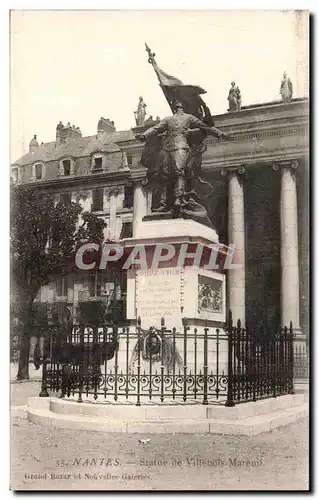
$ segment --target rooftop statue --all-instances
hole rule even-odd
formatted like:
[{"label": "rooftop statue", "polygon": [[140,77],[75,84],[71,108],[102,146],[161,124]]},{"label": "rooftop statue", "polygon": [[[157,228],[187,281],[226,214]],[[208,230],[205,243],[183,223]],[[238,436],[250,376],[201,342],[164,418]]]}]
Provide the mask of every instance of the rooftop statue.
[{"label": "rooftop statue", "polygon": [[292,83],[286,72],[283,72],[283,77],[281,82],[280,91],[281,96],[284,103],[287,103],[291,101],[293,93],[293,88]]},{"label": "rooftop statue", "polygon": [[145,124],[146,110],[147,105],[145,103],[143,99],[144,98],[140,96],[139,99],[138,108],[137,106],[137,111],[134,112],[136,123],[137,126],[141,126]]},{"label": "rooftop statue", "polygon": [[241,109],[241,101],[242,103],[241,97],[241,93],[239,88],[236,84],[235,82],[231,82],[231,87],[228,95],[229,107],[228,111],[232,112],[235,111],[240,111]]}]

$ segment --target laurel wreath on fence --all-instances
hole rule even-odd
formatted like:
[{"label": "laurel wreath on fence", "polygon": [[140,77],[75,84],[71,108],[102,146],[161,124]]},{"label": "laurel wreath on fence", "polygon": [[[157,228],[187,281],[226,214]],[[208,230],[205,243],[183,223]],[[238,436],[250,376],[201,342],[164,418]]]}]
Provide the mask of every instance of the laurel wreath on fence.
[{"label": "laurel wreath on fence", "polygon": [[160,330],[159,330],[154,327],[151,327],[147,330],[141,330],[141,336],[137,341],[133,349],[128,370],[132,373],[139,358],[139,352],[144,362],[145,361],[150,361],[153,363],[159,362],[163,360],[163,364],[170,372],[175,365],[179,369],[182,365],[182,359],[175,344],[171,336],[162,335]]}]

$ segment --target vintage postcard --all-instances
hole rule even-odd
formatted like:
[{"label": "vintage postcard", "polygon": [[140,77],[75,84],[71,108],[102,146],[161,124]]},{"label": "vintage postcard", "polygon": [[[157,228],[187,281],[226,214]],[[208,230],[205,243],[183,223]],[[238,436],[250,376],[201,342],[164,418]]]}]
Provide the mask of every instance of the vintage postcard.
[{"label": "vintage postcard", "polygon": [[309,12],[298,10],[182,10],[178,11],[80,10],[14,10],[10,12],[10,195],[11,304],[10,308],[11,490],[240,491],[305,491],[309,489],[308,411],[309,341],[309,76],[308,72]]}]

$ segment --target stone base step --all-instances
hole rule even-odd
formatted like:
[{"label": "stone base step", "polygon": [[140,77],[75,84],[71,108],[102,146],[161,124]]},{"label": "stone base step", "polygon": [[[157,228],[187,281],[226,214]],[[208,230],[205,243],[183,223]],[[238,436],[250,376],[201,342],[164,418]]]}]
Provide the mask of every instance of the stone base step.
[{"label": "stone base step", "polygon": [[307,401],[307,395],[301,392],[300,394],[288,395],[235,405],[234,407],[226,407],[223,405],[213,404],[205,405],[196,403],[162,404],[146,404],[139,406],[132,404],[120,402],[113,404],[106,402],[102,403],[89,400],[84,400],[82,403],[78,403],[73,400],[60,399],[56,397],[42,398],[29,398],[28,403],[30,408],[38,408],[47,409],[58,414],[81,415],[91,417],[102,417],[112,419],[126,420],[129,422],[133,420],[150,420],[175,419],[179,420],[196,418],[203,419],[207,418],[212,419],[220,419],[235,420],[257,416],[299,406]]},{"label": "stone base step", "polygon": [[[291,395],[289,404],[300,403],[289,407],[282,407],[278,406],[276,410],[257,414],[247,410],[242,414],[241,418],[234,417],[236,408],[217,407],[224,411],[217,416],[216,411],[213,419],[209,412],[217,409],[200,405],[160,407],[162,406],[138,407],[131,405],[112,405],[90,404],[61,401],[56,398],[30,398],[26,417],[31,421],[49,427],[66,428],[95,431],[148,434],[161,433],[165,434],[184,433],[228,434],[252,436],[263,432],[267,432],[305,417],[308,413],[308,403],[303,399]],[[239,407],[253,405],[254,411],[267,408],[266,400],[238,406],[237,417],[240,413]]]}]

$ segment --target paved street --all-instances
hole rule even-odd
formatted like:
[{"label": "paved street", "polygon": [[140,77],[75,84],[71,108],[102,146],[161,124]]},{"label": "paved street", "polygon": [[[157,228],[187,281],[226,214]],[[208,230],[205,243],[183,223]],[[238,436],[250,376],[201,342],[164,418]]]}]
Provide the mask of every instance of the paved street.
[{"label": "paved street", "polygon": [[[307,420],[303,420],[272,432],[253,437],[213,435],[155,435],[109,434],[85,431],[75,431],[68,429],[49,429],[16,417],[12,420],[11,437],[11,489],[57,489],[72,490],[79,489],[122,490],[178,490],[276,489],[307,490],[308,450]],[[39,388],[39,382],[12,383],[11,401],[13,405],[26,404],[28,396],[37,395]],[[31,476],[41,474],[41,479]],[[150,441],[142,443],[140,439]]]}]

